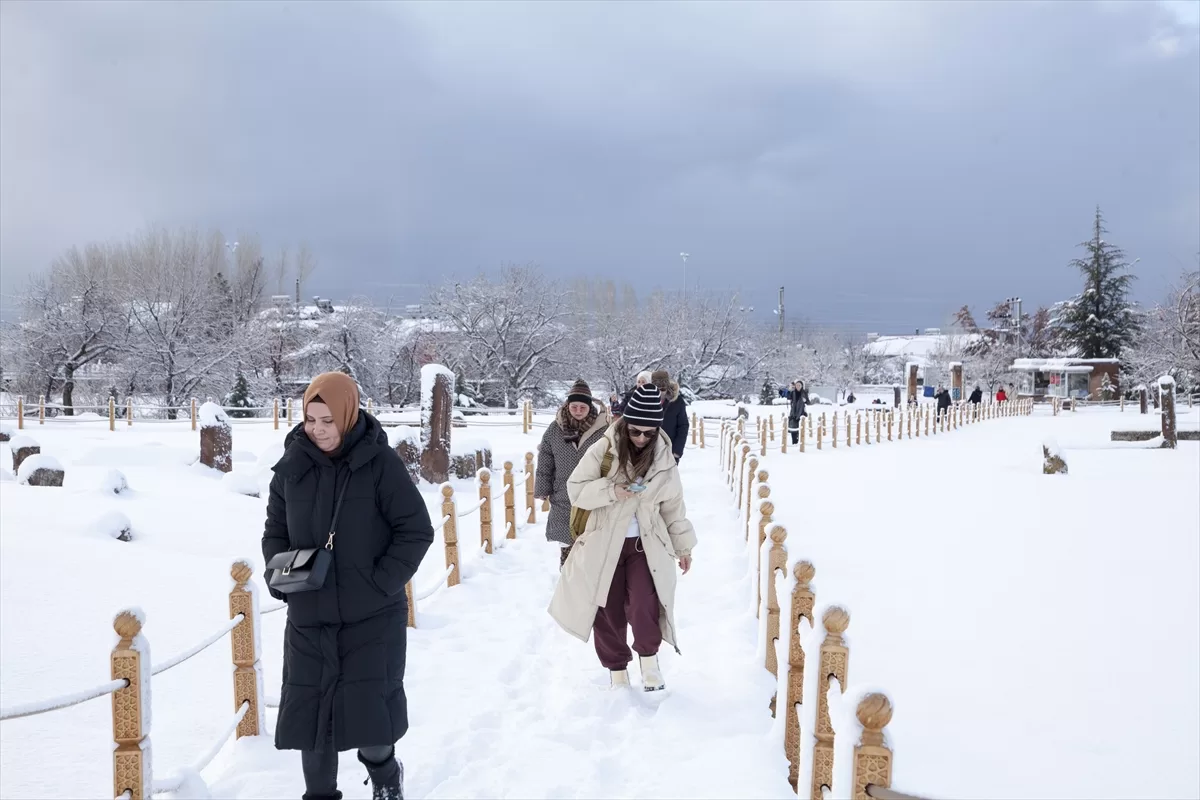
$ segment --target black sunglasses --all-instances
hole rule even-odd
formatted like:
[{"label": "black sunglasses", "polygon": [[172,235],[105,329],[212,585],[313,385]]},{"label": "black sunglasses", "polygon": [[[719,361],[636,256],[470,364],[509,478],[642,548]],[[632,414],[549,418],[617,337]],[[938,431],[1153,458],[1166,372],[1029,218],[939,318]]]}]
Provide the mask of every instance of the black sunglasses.
[{"label": "black sunglasses", "polygon": [[656,433],[655,429],[646,430],[629,427],[627,430],[630,438],[643,439],[651,438]]}]

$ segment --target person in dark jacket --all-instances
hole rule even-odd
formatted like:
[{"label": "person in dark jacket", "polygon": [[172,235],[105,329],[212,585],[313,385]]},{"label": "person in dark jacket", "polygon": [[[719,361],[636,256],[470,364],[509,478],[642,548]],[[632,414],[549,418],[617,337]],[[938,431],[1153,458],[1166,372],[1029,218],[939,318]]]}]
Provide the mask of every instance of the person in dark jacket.
[{"label": "person in dark jacket", "polygon": [[982,401],[982,391],[981,387],[977,385],[969,397],[969,402],[972,404],[979,405]]},{"label": "person in dark jacket", "polygon": [[556,418],[547,428],[540,443],[534,489],[535,499],[550,499],[550,510],[546,524],[546,539],[561,545],[560,570],[568,558],[573,542],[570,535],[571,502],[567,490],[568,479],[589,447],[601,439],[612,421],[608,414],[595,408],[589,385],[582,380],[576,380]]},{"label": "person in dark jacket", "polygon": [[793,444],[799,444],[799,429],[801,419],[807,416],[806,406],[809,402],[809,396],[802,380],[795,380],[789,392],[789,409],[788,426]]},{"label": "person in dark jacket", "polygon": [[664,419],[661,429],[671,439],[673,456],[678,464],[685,450],[690,429],[690,424],[685,399],[681,396],[678,383],[671,380],[667,370],[657,370],[651,374],[651,381],[659,390],[663,398],[664,412]]},{"label": "person in dark jacket", "polygon": [[[341,372],[319,374],[304,393],[304,421],[285,437],[285,453],[273,469],[262,548],[265,561],[288,550],[327,547],[333,558],[323,587],[283,595],[269,587],[272,596],[287,603],[282,689],[275,736],[277,750],[300,750],[307,800],[336,800],[342,796],[337,789],[338,752],[356,748],[373,786],[373,800],[402,800],[403,766],[396,757],[394,745],[409,728],[404,681],[408,605],[405,587],[416,572],[434,537],[426,505],[377,419],[359,408],[360,396],[355,381]],[[335,518],[338,495],[342,504]]]},{"label": "person in dark jacket", "polygon": [[939,418],[948,413],[952,403],[951,393],[943,386],[939,385],[935,394],[935,398],[937,403],[937,417]]}]

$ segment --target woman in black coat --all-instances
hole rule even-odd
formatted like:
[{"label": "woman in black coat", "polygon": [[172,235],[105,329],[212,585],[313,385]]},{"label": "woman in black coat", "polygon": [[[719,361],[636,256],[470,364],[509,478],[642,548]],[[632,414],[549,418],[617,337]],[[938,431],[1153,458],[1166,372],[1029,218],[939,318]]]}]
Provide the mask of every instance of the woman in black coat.
[{"label": "woman in black coat", "polygon": [[434,537],[426,505],[377,420],[360,409],[356,382],[338,372],[317,376],[304,394],[304,422],[287,434],[285,453],[273,469],[262,548],[265,562],[288,550],[331,547],[332,564],[321,588],[284,594],[268,586],[272,596],[287,602],[282,691],[275,735],[276,749],[300,750],[306,789],[304,800],[337,800],[338,751],[356,749],[372,783],[374,800],[402,800],[403,765],[396,759],[394,745],[408,730],[404,677],[408,607],[405,586],[416,572]]},{"label": "woman in black coat", "polygon": [[651,382],[659,389],[663,399],[664,417],[661,429],[671,440],[673,454],[677,464],[685,451],[690,430],[690,424],[685,400],[681,395],[678,383],[671,380],[667,370],[657,370],[651,374]]},{"label": "woman in black coat", "polygon": [[799,430],[801,419],[807,416],[806,406],[809,402],[809,396],[802,381],[795,380],[789,393],[789,407],[788,426],[793,445],[799,443]]}]

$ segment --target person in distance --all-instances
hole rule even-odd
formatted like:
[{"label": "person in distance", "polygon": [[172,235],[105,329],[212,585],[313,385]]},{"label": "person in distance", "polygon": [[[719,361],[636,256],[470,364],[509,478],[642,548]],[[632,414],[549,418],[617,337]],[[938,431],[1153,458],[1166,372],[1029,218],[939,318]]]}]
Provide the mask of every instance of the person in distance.
[{"label": "person in distance", "polygon": [[568,557],[572,544],[570,532],[571,503],[567,488],[568,479],[589,447],[601,439],[610,423],[609,413],[596,409],[589,385],[581,379],[575,382],[555,419],[546,430],[540,443],[534,491],[536,499],[550,499],[550,510],[546,525],[546,539],[561,545],[560,570]]},{"label": "person in distance", "polygon": [[632,660],[627,629],[633,628],[633,651],[638,654],[644,691],[666,688],[656,653],[663,641],[678,649],[674,612],[676,560],[684,575],[690,570],[696,539],[694,528],[687,518],[680,475],[669,438],[661,430],[664,411],[661,393],[652,382],[638,387],[625,405],[623,417],[606,431],[602,440],[590,447],[567,482],[571,504],[589,512],[587,523],[564,564],[548,611],[561,627],[586,643],[594,631],[594,645],[601,664],[609,670],[612,687],[629,687],[628,663]]},{"label": "person in distance", "polygon": [[662,429],[671,441],[674,458],[678,463],[685,451],[690,427],[685,399],[680,394],[679,384],[671,379],[667,370],[656,370],[652,375],[651,381],[660,390],[664,405],[664,417]]},{"label": "person in distance", "polygon": [[[273,597],[287,602],[282,691],[274,742],[278,750],[300,750],[306,800],[339,800],[337,782],[339,751],[355,749],[367,772],[374,800],[403,800],[403,764],[396,758],[394,745],[409,729],[404,684],[408,606],[405,589],[435,537],[425,503],[377,419],[361,409],[357,384],[347,375],[336,371],[316,376],[304,394],[304,421],[285,437],[285,453],[273,469],[262,548],[266,564],[288,562],[283,568],[268,569],[268,588]],[[308,568],[309,586],[296,583],[310,564],[325,563],[324,575],[316,565]],[[323,548],[330,554],[317,562]]]}]

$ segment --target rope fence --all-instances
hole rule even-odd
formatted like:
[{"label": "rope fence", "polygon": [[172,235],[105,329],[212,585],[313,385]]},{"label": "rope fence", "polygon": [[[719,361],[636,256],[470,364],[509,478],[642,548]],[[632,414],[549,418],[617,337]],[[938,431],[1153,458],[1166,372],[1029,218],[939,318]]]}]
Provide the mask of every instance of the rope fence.
[{"label": "rope fence", "polygon": [[[233,582],[228,598],[229,620],[200,642],[159,663],[151,665],[149,646],[144,635],[145,616],[139,609],[126,609],[117,614],[112,624],[119,640],[109,655],[111,680],[104,684],[42,700],[23,703],[0,709],[0,722],[48,713],[107,696],[112,697],[112,720],[113,798],[128,800],[144,800],[154,794],[178,791],[189,778],[206,769],[231,737],[241,738],[266,734],[265,708],[278,706],[278,698],[266,699],[262,688],[261,617],[286,609],[286,602],[260,609],[258,587],[252,582],[253,568],[247,560],[234,561],[230,571]],[[231,639],[234,711],[229,717],[220,735],[204,754],[187,766],[169,773],[167,778],[154,780],[150,746],[150,679],[177,667],[227,637]],[[458,534],[461,520],[478,517],[481,555],[490,555],[508,539],[515,539],[520,528],[538,522],[533,494],[534,453],[526,452],[524,475],[515,478],[511,460],[503,463],[503,511],[506,531],[498,544],[493,542],[493,503],[490,469],[478,469],[474,483],[479,496],[459,512],[453,486],[447,482],[440,487],[442,515],[433,530],[442,532],[446,566],[437,579],[418,591],[410,580],[406,587],[409,627],[417,626],[416,603],[427,601],[445,589],[458,585],[462,579]],[[524,522],[516,518],[516,488],[526,486]]]},{"label": "rope fence", "polygon": [[[798,796],[821,800],[832,794],[836,737],[832,708],[841,709],[842,695],[846,690],[850,649],[843,635],[850,624],[850,612],[839,604],[824,607],[817,625],[815,593],[811,584],[817,570],[810,560],[789,557],[786,528],[774,522],[776,511],[767,469],[769,444],[774,435],[774,416],[755,420],[748,434],[747,417],[720,421],[718,464],[735,505],[739,526],[743,530],[753,583],[751,603],[759,623],[759,648],[764,667],[777,681],[769,712],[777,720],[772,732],[789,763],[789,781]],[[874,691],[859,698],[854,713],[860,730],[840,732],[855,739],[852,748],[837,748],[852,759],[851,786],[838,788],[837,795],[858,800],[919,800],[892,790],[893,753],[884,733],[893,715],[889,697]],[[1032,401],[1020,400],[971,408],[956,406],[932,419],[928,408],[878,410],[873,418],[856,415],[853,427],[848,413],[843,418],[844,447],[869,441],[872,427],[876,444],[920,435],[922,427],[927,437],[992,419],[1031,415]],[[823,413],[818,421],[809,416],[795,429],[802,454],[806,435],[815,429],[817,450],[823,447],[827,430],[831,448],[839,441],[838,411],[830,419]],[[806,680],[805,668],[818,670],[814,680]],[[779,456],[785,455],[787,439],[781,436]]]}]

